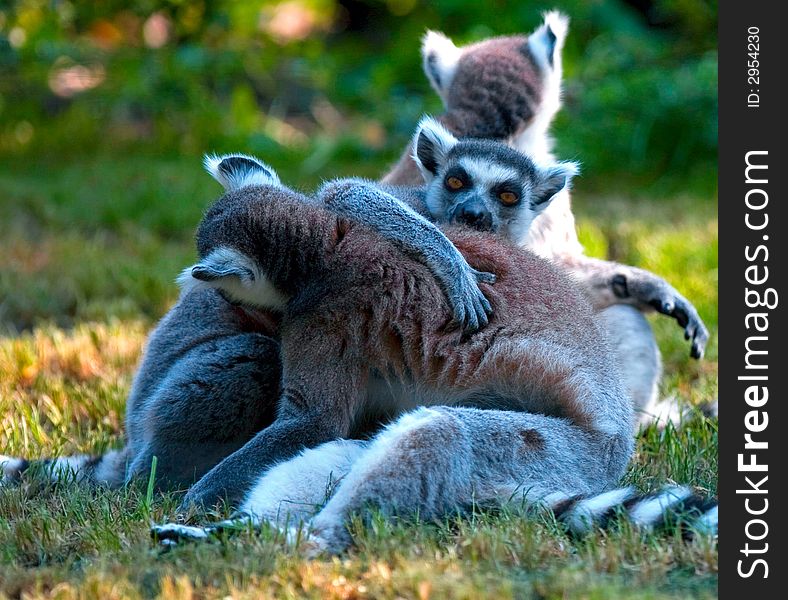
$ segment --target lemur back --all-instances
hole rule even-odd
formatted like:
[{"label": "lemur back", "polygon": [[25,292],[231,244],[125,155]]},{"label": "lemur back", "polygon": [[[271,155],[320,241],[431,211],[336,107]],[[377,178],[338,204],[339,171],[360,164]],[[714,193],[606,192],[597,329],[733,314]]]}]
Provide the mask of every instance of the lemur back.
[{"label": "lemur back", "polygon": [[[201,225],[198,237],[202,260],[192,269],[193,285],[212,285],[237,298],[225,281],[247,277],[247,290],[264,281],[288,296],[281,332],[285,376],[279,431],[262,433],[256,450],[267,452],[241,500],[241,509],[255,521],[287,519],[291,506],[296,517],[311,517],[316,506],[328,502],[310,523],[316,548],[339,551],[349,542],[345,525],[350,515],[371,503],[389,511],[417,512],[425,518],[439,517],[456,506],[476,501],[506,503],[519,493],[551,507],[562,507],[574,523],[591,522],[630,500],[634,518],[648,511],[644,524],[653,524],[662,512],[639,500],[630,488],[594,498],[617,483],[631,454],[631,403],[622,390],[604,334],[596,327],[588,301],[560,272],[541,259],[499,238],[466,230],[445,230],[474,269],[496,273],[496,284],[484,288],[494,308],[488,327],[470,336],[450,327],[453,313],[428,268],[373,231],[346,221],[275,186],[259,185],[231,191],[212,208]],[[375,377],[404,385],[393,412],[418,405],[445,405],[406,414],[369,442],[333,441],[291,459],[299,444],[271,451],[273,441],[292,440],[294,432],[311,432],[311,442],[349,435],[371,404],[379,408],[382,387],[370,384]],[[206,536],[206,529],[169,525],[153,528],[158,537]],[[655,506],[669,509],[690,497],[684,490],[667,493]],[[238,464],[229,463],[229,472],[212,475],[238,477]],[[317,348],[304,346],[307,340],[320,339]]]},{"label": "lemur back", "polygon": [[[577,388],[582,377],[594,378],[593,386],[611,390],[603,399],[619,401],[625,396],[617,384],[615,368],[608,362],[604,336],[593,321],[593,313],[586,299],[562,273],[545,261],[503,239],[460,228],[447,228],[446,233],[474,269],[496,272],[496,285],[481,284],[494,309],[488,326],[467,339],[461,329],[451,327],[452,313],[439,285],[426,266],[371,230],[342,220],[321,207],[267,187],[248,187],[229,193],[208,212],[200,228],[197,242],[204,259],[195,267],[198,278],[209,272],[207,283],[222,288],[235,274],[213,278],[216,257],[234,257],[238,264],[246,265],[287,296],[287,307],[280,331],[284,339],[304,339],[316,330],[327,331],[381,377],[411,383],[427,396],[420,404],[435,398],[442,403],[460,402],[501,407],[508,403],[519,409],[570,417],[579,422],[593,422],[612,407],[577,401]],[[626,414],[625,406],[616,406],[610,418],[619,423]]]},{"label": "lemur back", "polygon": [[[200,261],[183,275],[184,286],[217,288],[230,300],[262,307],[275,290],[286,302],[280,327],[283,368],[282,393],[276,422],[216,467],[188,491],[185,502],[209,503],[221,495],[239,502],[262,472],[297,453],[302,448],[360,433],[359,428],[372,416],[393,417],[415,406],[446,405],[515,411],[524,416],[523,435],[534,443],[534,461],[551,466],[550,482],[561,481],[564,491],[588,492],[612,486],[623,472],[631,452],[632,406],[622,387],[603,334],[594,323],[591,305],[567,277],[544,260],[498,237],[465,229],[444,230],[474,270],[494,271],[495,285],[482,284],[494,310],[487,327],[470,335],[454,324],[451,307],[429,268],[394,242],[359,224],[351,223],[275,183],[260,185],[269,169],[259,164],[260,178],[254,184],[231,190],[208,211],[197,233]],[[218,169],[254,168],[247,158],[230,157],[221,162]],[[534,175],[532,194],[538,198],[540,176]],[[372,192],[361,183],[362,193]],[[565,454],[570,445],[576,454]]]}]

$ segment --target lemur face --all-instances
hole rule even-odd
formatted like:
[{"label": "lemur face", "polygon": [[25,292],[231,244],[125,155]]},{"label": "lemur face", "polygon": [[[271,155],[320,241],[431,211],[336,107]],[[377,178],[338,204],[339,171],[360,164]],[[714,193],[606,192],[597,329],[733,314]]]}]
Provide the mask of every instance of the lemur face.
[{"label": "lemur face", "polygon": [[563,162],[540,167],[523,154],[499,142],[470,139],[458,140],[435,120],[426,117],[420,124],[414,137],[414,158],[427,183],[426,204],[435,222],[461,224],[480,230],[499,233],[515,241],[523,239],[534,218],[546,208],[554,196],[567,186],[579,169],[575,163]]}]

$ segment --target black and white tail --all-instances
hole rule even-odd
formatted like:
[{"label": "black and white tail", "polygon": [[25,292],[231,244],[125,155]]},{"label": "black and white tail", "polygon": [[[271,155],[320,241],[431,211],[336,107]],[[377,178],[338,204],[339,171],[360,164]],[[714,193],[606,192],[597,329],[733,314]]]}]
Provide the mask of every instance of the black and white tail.
[{"label": "black and white tail", "polygon": [[[623,487],[589,497],[572,497],[554,495],[543,498],[539,504],[552,510],[557,520],[565,525],[573,535],[582,536],[598,529],[608,529],[619,519],[624,518],[637,527],[648,531],[671,530],[678,529],[686,540],[701,536],[716,536],[718,532],[718,506],[716,501],[698,496],[690,488],[682,486],[667,486],[659,492],[647,495],[638,492],[632,487]],[[309,533],[309,519],[293,519],[293,524],[282,526],[277,520],[261,518],[241,513],[235,517],[205,526],[194,526],[173,522],[151,526],[151,536],[163,546],[172,546],[184,541],[202,541],[217,535],[256,529],[267,522],[279,528],[288,543],[306,542],[305,548],[310,549],[310,541],[318,540]]]},{"label": "black and white tail", "polygon": [[11,484],[19,482],[26,473],[36,476],[40,474],[55,483],[67,481],[81,483],[90,483],[116,487],[123,485],[125,478],[127,455],[126,449],[110,451],[102,455],[77,455],[48,459],[30,460],[0,455],[0,486]]},{"label": "black and white tail", "polygon": [[667,486],[653,494],[642,494],[630,486],[615,489],[589,497],[579,497],[545,498],[544,503],[571,532],[577,535],[586,534],[595,529],[606,529],[617,519],[623,517],[637,527],[652,531],[678,528],[684,537],[690,538],[700,535],[716,535],[718,530],[718,505],[716,500],[701,497],[685,486]]}]

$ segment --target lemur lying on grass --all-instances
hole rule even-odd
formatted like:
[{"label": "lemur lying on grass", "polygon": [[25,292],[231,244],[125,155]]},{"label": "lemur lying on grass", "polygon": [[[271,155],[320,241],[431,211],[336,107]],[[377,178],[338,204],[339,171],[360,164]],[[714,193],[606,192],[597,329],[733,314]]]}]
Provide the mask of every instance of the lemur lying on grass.
[{"label": "lemur lying on grass", "polygon": [[[371,229],[352,223],[282,186],[270,168],[244,155],[209,161],[208,167],[229,192],[207,212],[197,234],[200,261],[185,274],[186,286],[213,286],[232,301],[268,309],[271,302],[286,301],[281,324],[283,387],[277,419],[242,449],[220,463],[189,491],[186,502],[212,500],[222,495],[237,498],[254,525],[269,519],[279,525],[310,518],[327,498],[309,525],[309,543],[317,550],[340,551],[348,545],[347,519],[375,505],[387,513],[419,514],[423,518],[435,518],[472,503],[507,503],[518,497],[562,508],[571,526],[582,529],[628,502],[636,521],[649,526],[662,519],[664,509],[699,505],[686,489],[672,489],[656,499],[638,498],[631,488],[610,491],[622,475],[632,453],[632,405],[623,388],[605,335],[596,324],[586,297],[557,268],[500,237],[451,228],[445,231],[475,271],[495,273],[495,285],[482,284],[493,308],[488,327],[469,335],[451,326],[453,312],[427,268]],[[413,142],[418,163],[435,177],[427,188],[406,190],[429,204],[450,205],[474,218],[494,218],[485,207],[495,203],[512,210],[517,204],[522,229],[569,182],[574,166],[562,163],[541,169],[508,147],[480,141],[456,141],[435,122],[425,121]],[[369,181],[346,181],[325,187],[323,197],[369,198],[381,207],[398,202]],[[370,441],[336,440],[360,433],[368,418],[380,419],[420,405],[432,405],[405,414]],[[171,524],[153,528],[158,538],[203,537],[213,530]],[[693,526],[714,527],[717,507],[704,506],[712,512],[693,515]],[[243,517],[217,527],[238,526]]]}]

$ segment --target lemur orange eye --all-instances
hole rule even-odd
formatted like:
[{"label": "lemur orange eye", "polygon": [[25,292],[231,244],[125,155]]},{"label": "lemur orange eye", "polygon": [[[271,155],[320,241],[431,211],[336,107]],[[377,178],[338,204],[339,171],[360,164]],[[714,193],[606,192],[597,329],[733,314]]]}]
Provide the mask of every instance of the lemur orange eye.
[{"label": "lemur orange eye", "polygon": [[506,205],[512,205],[516,203],[519,199],[516,193],[510,192],[501,192],[498,197],[501,202]]},{"label": "lemur orange eye", "polygon": [[453,176],[446,178],[446,183],[447,187],[453,190],[458,190],[462,188],[464,184],[459,178]]}]

